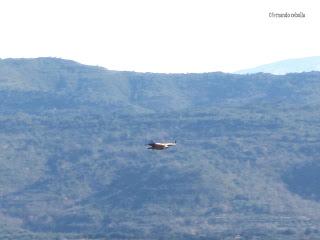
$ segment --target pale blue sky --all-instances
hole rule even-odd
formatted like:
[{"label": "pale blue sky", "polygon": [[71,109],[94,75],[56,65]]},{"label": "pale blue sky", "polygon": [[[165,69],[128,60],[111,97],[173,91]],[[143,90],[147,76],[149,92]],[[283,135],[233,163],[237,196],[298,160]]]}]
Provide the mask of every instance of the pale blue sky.
[{"label": "pale blue sky", "polygon": [[[320,23],[320,5],[317,0],[306,0],[302,1],[292,0],[224,0],[218,1],[210,0],[69,0],[0,0],[0,58],[17,57],[44,57],[49,56],[70,59],[86,64],[97,65],[116,70],[126,70],[158,72],[197,72],[220,71],[230,72],[280,60],[285,59],[320,55],[320,35],[318,30]],[[271,12],[304,12],[307,17],[303,19],[272,19],[267,16]]]}]

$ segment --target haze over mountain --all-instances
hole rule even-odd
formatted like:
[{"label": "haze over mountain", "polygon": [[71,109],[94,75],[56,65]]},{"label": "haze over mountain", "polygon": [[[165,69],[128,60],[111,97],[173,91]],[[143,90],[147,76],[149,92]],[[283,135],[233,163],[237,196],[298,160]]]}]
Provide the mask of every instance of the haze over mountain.
[{"label": "haze over mountain", "polygon": [[320,56],[313,56],[315,57],[311,57],[292,59],[284,60],[268,64],[263,65],[256,67],[235,72],[235,73],[240,74],[249,74],[262,72],[263,73],[269,73],[274,74],[281,75],[289,73],[296,73],[305,72],[316,71],[320,71]]},{"label": "haze over mountain", "polygon": [[[88,66],[67,60],[51,58],[0,60],[0,239],[222,239],[234,239],[238,234],[244,239],[318,239],[320,223],[319,153],[320,141],[320,72],[297,73],[284,75],[260,74],[245,75],[220,73],[186,74],[165,74],[110,71],[100,67]],[[150,151],[143,145],[150,140],[177,140],[177,146],[164,151]]]}]

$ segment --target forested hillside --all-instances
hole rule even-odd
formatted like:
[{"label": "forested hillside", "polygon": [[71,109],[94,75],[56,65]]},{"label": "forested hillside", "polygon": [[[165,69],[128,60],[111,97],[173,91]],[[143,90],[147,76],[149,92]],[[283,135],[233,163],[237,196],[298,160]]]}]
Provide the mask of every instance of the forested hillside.
[{"label": "forested hillside", "polygon": [[[0,239],[234,239],[238,235],[244,239],[317,239],[320,235],[320,110],[320,72],[281,75],[262,74],[242,75],[221,73],[185,74],[165,74],[110,71],[100,67],[82,65],[72,61],[53,58],[0,60]],[[160,141],[177,140],[177,146],[163,151],[147,150],[145,144],[151,139]]]}]

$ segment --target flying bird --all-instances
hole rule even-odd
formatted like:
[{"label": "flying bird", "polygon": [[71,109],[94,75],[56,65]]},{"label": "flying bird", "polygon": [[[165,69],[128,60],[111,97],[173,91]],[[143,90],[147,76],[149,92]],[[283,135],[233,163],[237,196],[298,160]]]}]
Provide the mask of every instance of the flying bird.
[{"label": "flying bird", "polygon": [[176,145],[176,141],[172,142],[165,142],[163,143],[151,141],[151,142],[146,145],[149,146],[148,149],[159,150],[167,149],[168,148],[172,146],[175,146]]}]

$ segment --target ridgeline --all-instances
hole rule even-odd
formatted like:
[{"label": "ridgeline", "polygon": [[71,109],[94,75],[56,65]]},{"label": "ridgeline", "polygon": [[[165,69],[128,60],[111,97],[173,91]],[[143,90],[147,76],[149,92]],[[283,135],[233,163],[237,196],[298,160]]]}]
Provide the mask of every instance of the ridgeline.
[{"label": "ridgeline", "polygon": [[[260,74],[243,75],[222,73],[184,74],[164,74],[111,71],[100,67],[88,66],[71,61],[53,58],[0,60],[0,239],[233,239],[238,235],[244,239],[289,239],[315,238],[319,236],[320,216],[320,161],[320,72],[297,73],[284,75]],[[178,140],[177,147],[162,151],[149,151],[143,145],[151,140]]]}]

